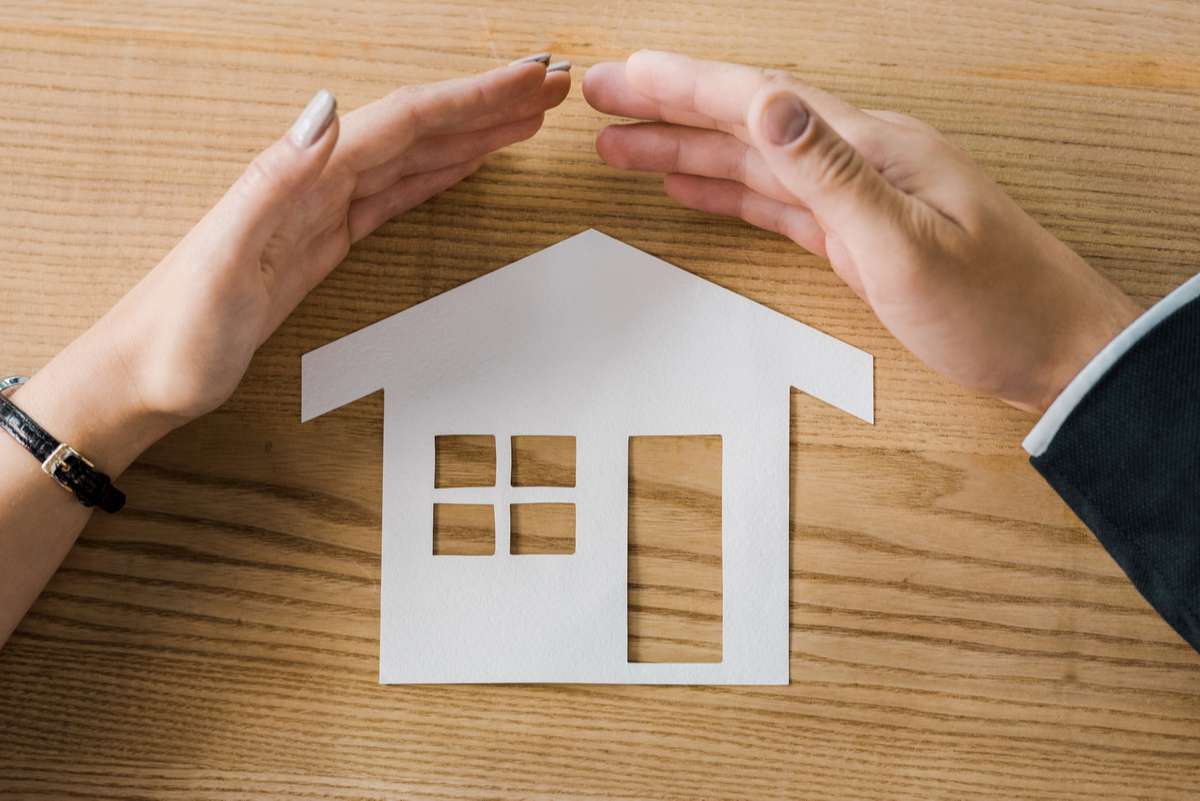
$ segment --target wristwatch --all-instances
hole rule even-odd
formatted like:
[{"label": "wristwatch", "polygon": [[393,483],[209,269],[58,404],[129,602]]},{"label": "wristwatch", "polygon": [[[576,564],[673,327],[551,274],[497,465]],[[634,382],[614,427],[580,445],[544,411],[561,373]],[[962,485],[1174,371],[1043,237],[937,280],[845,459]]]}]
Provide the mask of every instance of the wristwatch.
[{"label": "wristwatch", "polygon": [[8,433],[40,462],[43,471],[69,492],[85,507],[96,507],[111,514],[119,511],[125,504],[125,495],[113,485],[110,477],[95,468],[94,464],[69,445],[59,441],[4,395],[5,391],[26,381],[24,376],[11,376],[0,379],[0,428]]}]

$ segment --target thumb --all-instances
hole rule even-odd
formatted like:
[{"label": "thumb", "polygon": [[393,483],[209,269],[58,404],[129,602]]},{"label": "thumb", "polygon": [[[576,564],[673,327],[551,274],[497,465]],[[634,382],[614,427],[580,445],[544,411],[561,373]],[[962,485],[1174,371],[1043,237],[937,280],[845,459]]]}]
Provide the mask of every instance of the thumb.
[{"label": "thumb", "polygon": [[338,137],[336,98],[328,90],[320,90],[313,97],[285,135],[259,154],[251,163],[213,210],[226,234],[240,245],[261,249],[282,220],[292,202],[315,182],[328,162]]},{"label": "thumb", "polygon": [[[784,186],[812,211],[823,227],[846,238],[852,228],[865,229],[858,234],[883,233],[876,223],[892,223],[900,219],[908,198],[884,179],[862,154],[790,89],[766,86],[752,101],[746,121],[750,136],[771,170]],[[850,128],[847,132],[857,139],[867,137],[872,122],[847,116],[842,122]]]}]

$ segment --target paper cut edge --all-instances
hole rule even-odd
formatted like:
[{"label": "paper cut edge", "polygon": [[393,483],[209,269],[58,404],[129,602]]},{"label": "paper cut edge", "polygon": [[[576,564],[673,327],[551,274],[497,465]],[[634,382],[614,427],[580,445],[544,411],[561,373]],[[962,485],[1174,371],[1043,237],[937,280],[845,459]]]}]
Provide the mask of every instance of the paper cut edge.
[{"label": "paper cut edge", "polygon": [[[380,382],[359,377],[357,385],[344,390],[339,398],[320,397],[319,378],[315,374],[323,357],[330,358],[340,350],[352,349],[355,341],[369,341],[371,337],[367,333],[427,304],[443,302],[453,293],[478,282],[502,280],[504,272],[520,265],[530,259],[580,240],[597,239],[608,245],[615,245],[654,261],[660,268],[683,274],[703,283],[708,291],[718,291],[731,302],[750,305],[766,324],[781,324],[791,332],[804,331],[826,345],[863,360],[852,369],[859,374],[852,380],[866,382],[865,398],[848,398],[838,402],[813,389],[796,375],[780,379],[787,384],[871,425],[875,424],[874,395],[874,358],[872,354],[836,337],[636,247],[595,228],[588,228],[505,265],[410,306],[302,354],[301,359],[301,403],[300,422],[307,422],[384,388]],[[353,377],[342,383],[355,384]],[[328,392],[338,388],[325,385]]]}]

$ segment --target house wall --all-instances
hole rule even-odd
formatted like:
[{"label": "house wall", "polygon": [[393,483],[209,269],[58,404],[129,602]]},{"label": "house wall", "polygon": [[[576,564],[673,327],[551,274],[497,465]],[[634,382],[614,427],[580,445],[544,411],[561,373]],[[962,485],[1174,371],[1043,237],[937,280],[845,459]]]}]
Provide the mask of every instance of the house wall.
[{"label": "house wall", "polygon": [[[422,404],[398,393],[384,398],[389,426],[385,427],[383,589],[381,648],[390,649],[382,663],[396,668],[381,681],[506,681],[727,682],[764,681],[764,669],[786,681],[788,388],[748,386],[735,403],[705,394],[699,380],[673,386],[623,387],[610,402],[583,402],[587,387],[563,391],[564,381],[548,379],[534,383],[530,397],[508,404],[473,395],[454,404]],[[721,434],[723,438],[723,663],[693,665],[627,663],[627,606],[628,440],[631,435]],[[565,492],[576,503],[576,552],[572,555],[510,555],[507,547],[507,513],[497,514],[497,550],[494,556],[433,556],[432,549],[434,438],[440,434],[491,434],[497,437],[498,476],[507,475],[507,438],[517,433],[576,436],[576,488]],[[536,498],[536,489],[503,487],[470,492],[476,503]],[[783,653],[784,663],[764,666],[761,654]]]}]

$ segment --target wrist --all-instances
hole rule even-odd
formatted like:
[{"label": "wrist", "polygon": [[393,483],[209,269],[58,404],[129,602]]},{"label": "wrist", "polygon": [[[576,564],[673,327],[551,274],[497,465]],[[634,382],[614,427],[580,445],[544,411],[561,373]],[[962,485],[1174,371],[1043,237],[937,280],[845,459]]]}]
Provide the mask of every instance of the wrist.
[{"label": "wrist", "polygon": [[1042,391],[1033,406],[1036,413],[1043,414],[1083,369],[1114,339],[1130,326],[1144,311],[1135,301],[1106,279],[1088,268],[1092,280],[1087,290],[1079,294],[1068,318],[1068,327],[1046,371]]},{"label": "wrist", "polygon": [[101,470],[114,478],[122,472],[145,450],[181,422],[147,409],[141,401],[119,349],[105,342],[93,329],[71,344],[8,397],[57,439],[70,445],[90,460]]}]

